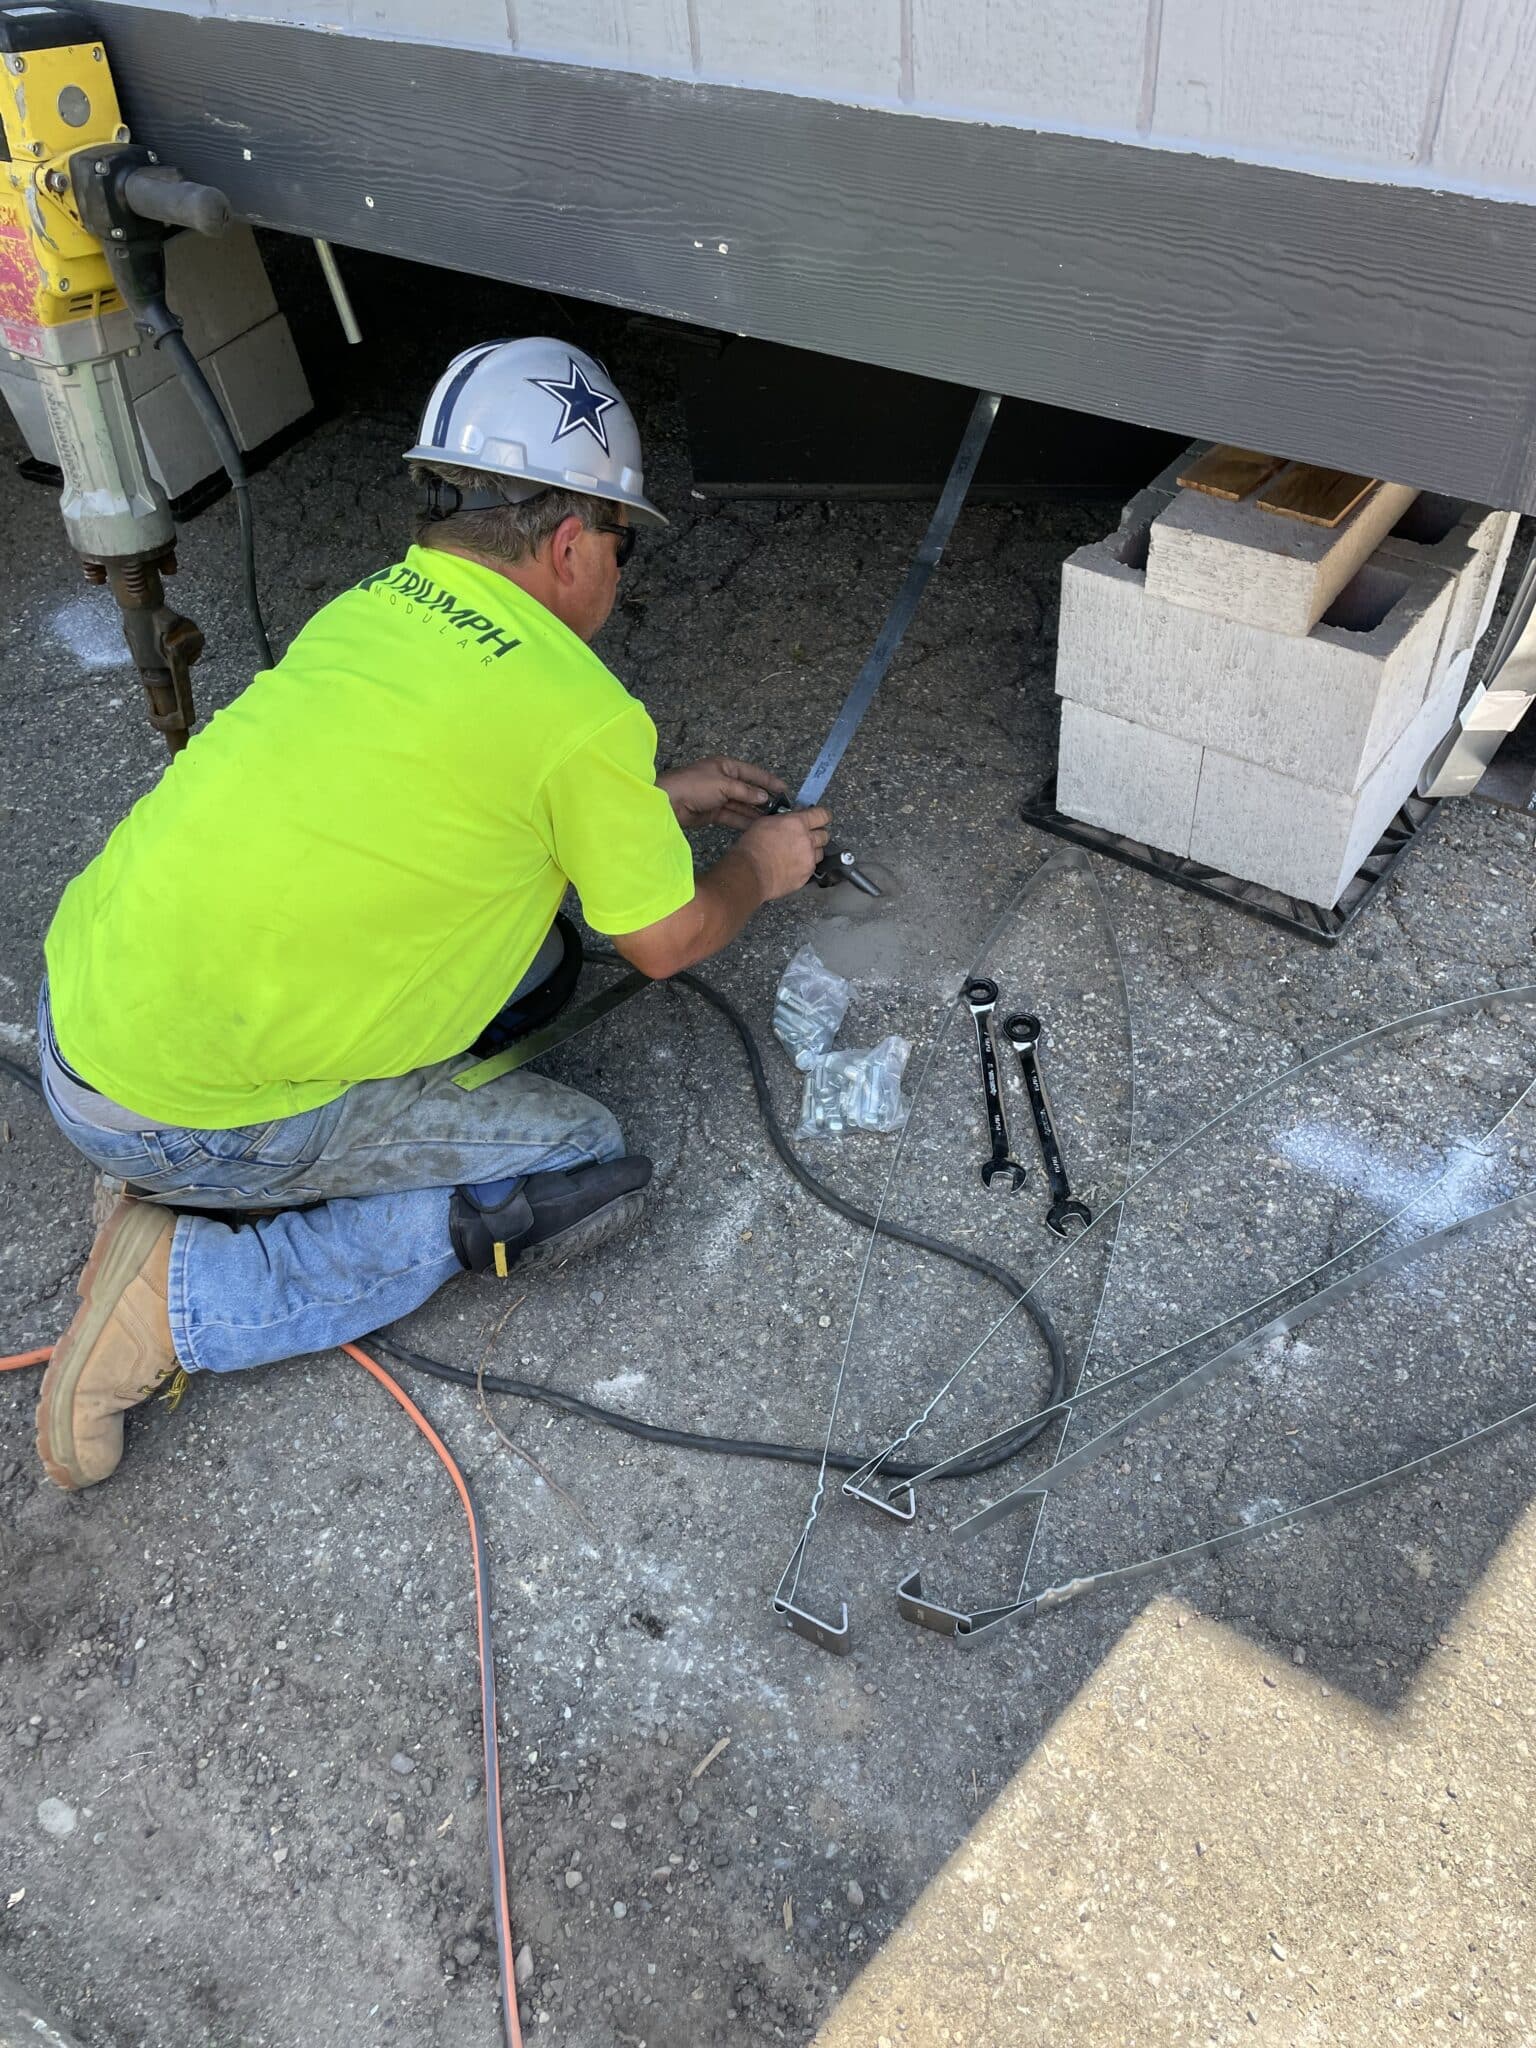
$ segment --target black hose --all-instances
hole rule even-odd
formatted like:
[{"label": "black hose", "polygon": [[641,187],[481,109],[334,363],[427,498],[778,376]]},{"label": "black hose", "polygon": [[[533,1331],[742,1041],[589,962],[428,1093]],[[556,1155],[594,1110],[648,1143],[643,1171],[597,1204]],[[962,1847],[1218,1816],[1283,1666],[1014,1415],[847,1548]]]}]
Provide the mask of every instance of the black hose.
[{"label": "black hose", "polygon": [[23,1087],[41,1098],[43,1091],[40,1079],[26,1067],[0,1054],[0,1071]]},{"label": "black hose", "polygon": [[[558,1387],[454,1366],[411,1349],[384,1330],[360,1340],[404,1367],[453,1383],[528,1400],[651,1443],[733,1457],[820,1467],[821,1448],[691,1431],[654,1423],[596,1404]],[[1007,1292],[1010,1301],[1021,1302],[1045,1344],[1050,1363],[1049,1389],[1035,1416],[988,1455],[953,1466],[943,1477],[971,1478],[1010,1461],[1041,1433],[1066,1391],[1068,1370],[1064,1347],[1050,1313],[1026,1291],[1025,1283],[1000,1264],[944,1240],[882,1216],[877,1226],[881,1234],[976,1272]],[[772,1147],[792,1178],[817,1201],[860,1229],[875,1230],[876,1217],[822,1183],[793,1151],[776,1113],[761,1053],[747,1020],[731,1000],[696,973],[684,972],[672,978],[703,998],[731,1024],[745,1052],[761,1116]],[[828,1469],[853,1472],[868,1462],[868,1455],[832,1449],[825,1455]],[[26,1068],[0,1054],[0,1071],[41,1096],[41,1082]],[[881,1469],[893,1483],[919,1475],[932,1461],[916,1464],[888,1461]],[[618,964],[610,954],[589,954],[595,964]]]},{"label": "black hose", "polygon": [[[558,1387],[449,1365],[405,1346],[385,1331],[362,1340],[403,1366],[454,1383],[526,1399],[645,1441],[719,1455],[820,1467],[822,1448],[729,1437],[659,1425],[589,1401]],[[967,1268],[998,1285],[1025,1308],[1045,1343],[1050,1362],[1049,1390],[1036,1415],[988,1455],[953,1466],[943,1477],[970,1478],[1010,1461],[1043,1431],[1066,1391],[1068,1372],[1065,1349],[1050,1313],[1026,1291],[1025,1282],[994,1261],[882,1216],[877,1229],[884,1235]],[[685,971],[671,978],[697,993],[731,1023],[747,1057],[761,1117],[774,1150],[792,1178],[819,1202],[859,1228],[875,1230],[876,1217],[819,1181],[792,1150],[775,1111],[760,1049],[744,1016],[729,998],[697,974]],[[868,1454],[833,1449],[825,1455],[828,1469],[854,1472],[868,1462]],[[916,1476],[934,1462],[931,1458],[917,1465],[891,1461],[882,1465],[882,1475],[895,1482]],[[594,951],[586,956],[597,965],[621,965],[613,955]]]},{"label": "black hose", "polygon": [[271,668],[274,660],[261,609],[257,579],[254,520],[243,457],[217,397],[178,325],[162,333],[157,344],[171,356],[231,483],[237,509],[245,602],[263,667]]}]

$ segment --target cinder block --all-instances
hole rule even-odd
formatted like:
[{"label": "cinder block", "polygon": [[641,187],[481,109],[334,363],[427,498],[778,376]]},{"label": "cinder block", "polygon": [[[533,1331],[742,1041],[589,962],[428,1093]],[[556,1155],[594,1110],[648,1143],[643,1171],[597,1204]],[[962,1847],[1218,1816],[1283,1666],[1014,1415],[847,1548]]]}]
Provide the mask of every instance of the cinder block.
[{"label": "cinder block", "polygon": [[12,368],[0,364],[0,390],[32,459],[56,465],[57,454],[42,394],[28,365]]},{"label": "cinder block", "polygon": [[[255,447],[309,411],[312,401],[284,316],[279,314],[210,356],[203,366],[243,449]],[[137,399],[136,412],[150,465],[171,498],[177,498],[221,467],[209,436],[178,376]]]},{"label": "cinder block", "polygon": [[[265,322],[279,310],[252,230],[241,224],[214,238],[186,231],[172,239],[166,247],[168,304],[181,317],[187,341],[200,361],[239,336]],[[174,363],[164,351],[145,346],[127,362],[128,387],[138,399],[176,374]]]},{"label": "cinder block", "polygon": [[187,232],[175,237],[167,246],[167,299],[172,309],[181,317],[187,339],[199,360],[265,322],[279,310],[253,231],[247,226],[237,225],[214,237]]},{"label": "cinder block", "polygon": [[211,354],[205,367],[243,450],[255,447],[308,413],[314,404],[286,319],[279,313]]},{"label": "cinder block", "polygon": [[1410,487],[1383,482],[1336,528],[1319,527],[1263,509],[1255,498],[1232,503],[1194,490],[1181,490],[1152,526],[1146,589],[1162,599],[1283,634],[1303,636],[1318,622],[1412,504],[1417,493]]},{"label": "cinder block", "polygon": [[1192,741],[1138,726],[1064,699],[1062,709],[1056,796],[1057,807],[1069,816],[1182,856],[1188,853],[1204,750]]},{"label": "cinder block", "polygon": [[1200,457],[1208,452],[1213,444],[1202,441],[1192,443],[1136,494],[1123,510],[1120,523],[1122,527],[1139,523],[1142,519],[1151,520],[1179,495],[1178,476]]},{"label": "cinder block", "polygon": [[1170,602],[1147,591],[1145,569],[1153,525],[1134,524],[1076,553],[1064,564],[1056,682],[1058,694],[1103,713],[1210,747],[1324,788],[1355,791],[1413,719],[1425,698],[1456,586],[1453,578],[1438,568],[1369,564],[1345,587],[1321,622],[1306,636],[1277,633]]},{"label": "cinder block", "polygon": [[150,469],[161,483],[170,499],[178,498],[220,467],[209,437],[179,377],[170,378],[137,399],[135,409]]},{"label": "cinder block", "polygon": [[1438,494],[1423,493],[1394,527],[1379,552],[1384,558],[1414,567],[1432,566],[1455,576],[1457,584],[1437,666],[1436,683],[1457,657],[1475,649],[1491,619],[1518,522],[1518,514],[1473,505]]},{"label": "cinder block", "polygon": [[1448,677],[1440,684],[1358,790],[1348,793],[1320,788],[1211,749],[1205,751],[1189,848],[1191,858],[1235,876],[1331,908],[1404,801],[1414,792],[1420,769],[1456,716],[1457,689]]},{"label": "cinder block", "polygon": [[[278,310],[253,233],[243,225],[214,238],[185,233],[167,245],[168,299],[183,318],[187,337],[232,420],[241,448],[253,448],[307,413],[313,401],[286,322]],[[173,499],[181,496],[219,468],[210,439],[183,388],[171,359],[163,352],[146,347],[126,360],[125,373],[151,469]],[[0,389],[36,459],[57,462],[51,430],[30,366],[0,369]]]}]

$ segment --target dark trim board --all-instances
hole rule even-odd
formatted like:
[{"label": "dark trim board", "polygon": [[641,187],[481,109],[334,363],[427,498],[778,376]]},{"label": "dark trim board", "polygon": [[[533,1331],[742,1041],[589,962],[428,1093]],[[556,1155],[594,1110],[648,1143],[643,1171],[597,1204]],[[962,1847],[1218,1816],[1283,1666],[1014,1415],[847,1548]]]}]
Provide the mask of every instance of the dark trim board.
[{"label": "dark trim board", "polygon": [[1416,188],[1357,182],[1097,140],[854,108],[808,98],[567,67],[491,53],[161,12],[103,0],[86,8],[104,35],[135,136],[228,193],[240,215],[262,224],[1169,430],[1229,441],[1527,511],[1536,509],[1536,207]]}]

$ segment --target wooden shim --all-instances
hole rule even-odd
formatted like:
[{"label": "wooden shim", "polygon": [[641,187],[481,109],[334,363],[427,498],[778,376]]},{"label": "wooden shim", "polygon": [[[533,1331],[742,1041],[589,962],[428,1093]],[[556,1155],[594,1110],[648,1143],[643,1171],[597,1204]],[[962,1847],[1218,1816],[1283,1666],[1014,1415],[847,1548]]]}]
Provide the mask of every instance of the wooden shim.
[{"label": "wooden shim", "polygon": [[1177,484],[1229,502],[1239,502],[1285,466],[1285,458],[1272,457],[1223,443],[1211,449],[1178,474]]},{"label": "wooden shim", "polygon": [[1317,526],[1334,529],[1357,508],[1380,480],[1310,465],[1294,465],[1257,500],[1261,509]]}]

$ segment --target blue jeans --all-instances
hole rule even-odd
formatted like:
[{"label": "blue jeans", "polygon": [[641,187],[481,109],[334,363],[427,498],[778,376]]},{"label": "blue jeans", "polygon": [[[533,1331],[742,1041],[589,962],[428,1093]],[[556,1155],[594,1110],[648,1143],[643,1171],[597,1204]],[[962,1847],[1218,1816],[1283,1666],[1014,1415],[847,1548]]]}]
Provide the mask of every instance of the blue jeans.
[{"label": "blue jeans", "polygon": [[[200,1211],[272,1208],[282,1212],[246,1221],[186,1213],[177,1218],[169,1257],[169,1316],[177,1359],[190,1370],[232,1371],[348,1342],[417,1308],[461,1268],[449,1239],[448,1212],[453,1188],[620,1158],[623,1136],[611,1112],[574,1089],[524,1068],[469,1092],[453,1086],[453,1077],[475,1061],[469,1054],[406,1075],[358,1084],[329,1104],[299,1115],[223,1132],[157,1127],[131,1131],[108,1130],[88,1120],[89,1100],[61,1104],[42,1059],[45,1093],[63,1134],[99,1170],[129,1181],[149,1200]],[[51,1040],[45,987],[39,1006],[39,1048]]]}]

